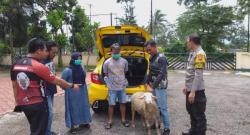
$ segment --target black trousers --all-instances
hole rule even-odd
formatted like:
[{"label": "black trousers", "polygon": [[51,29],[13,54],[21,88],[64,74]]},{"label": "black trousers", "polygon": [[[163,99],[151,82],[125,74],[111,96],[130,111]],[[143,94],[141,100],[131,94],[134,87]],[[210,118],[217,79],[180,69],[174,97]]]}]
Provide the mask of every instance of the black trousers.
[{"label": "black trousers", "polygon": [[48,120],[48,106],[46,102],[41,102],[43,103],[39,103],[30,105],[20,106],[20,108],[24,113],[27,118],[30,125],[30,131],[31,131],[30,135],[46,135]]},{"label": "black trousers", "polygon": [[207,98],[206,100],[205,90],[200,90],[202,91],[197,91],[195,95],[195,100],[193,104],[190,104],[188,100],[188,95],[189,97],[190,92],[187,93],[186,98],[186,108],[188,113],[189,113],[191,121],[191,127],[190,131],[192,134],[193,135],[204,135],[206,134],[207,124],[206,116],[205,114],[206,106]]}]

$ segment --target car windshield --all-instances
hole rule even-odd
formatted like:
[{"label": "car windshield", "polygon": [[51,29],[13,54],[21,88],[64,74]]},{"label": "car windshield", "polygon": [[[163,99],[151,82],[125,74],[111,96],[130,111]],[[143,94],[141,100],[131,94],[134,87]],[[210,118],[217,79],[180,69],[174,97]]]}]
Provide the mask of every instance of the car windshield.
[{"label": "car windshield", "polygon": [[120,43],[118,44],[122,45],[139,46],[143,46],[145,42],[146,39],[140,35],[138,34],[114,34],[110,35],[104,35],[102,39],[102,43],[105,48],[109,48],[112,44],[116,43]]}]

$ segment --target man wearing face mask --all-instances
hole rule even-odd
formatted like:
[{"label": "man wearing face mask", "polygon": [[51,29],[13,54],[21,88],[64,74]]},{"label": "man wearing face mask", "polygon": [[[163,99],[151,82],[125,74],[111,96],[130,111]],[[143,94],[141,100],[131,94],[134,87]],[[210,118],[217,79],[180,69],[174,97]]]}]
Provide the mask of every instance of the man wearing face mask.
[{"label": "man wearing face mask", "polygon": [[104,79],[108,87],[109,91],[108,93],[109,97],[109,102],[108,117],[108,121],[105,126],[106,129],[110,129],[112,127],[113,117],[114,107],[116,104],[116,100],[117,98],[120,104],[121,121],[124,127],[128,127],[129,126],[129,122],[127,122],[125,118],[126,106],[125,107],[126,101],[126,96],[125,89],[128,84],[126,77],[125,79],[125,74],[128,70],[128,64],[127,60],[121,57],[120,50],[120,45],[116,43],[111,46],[111,49],[112,57],[106,60],[103,66],[103,71],[105,75]]}]

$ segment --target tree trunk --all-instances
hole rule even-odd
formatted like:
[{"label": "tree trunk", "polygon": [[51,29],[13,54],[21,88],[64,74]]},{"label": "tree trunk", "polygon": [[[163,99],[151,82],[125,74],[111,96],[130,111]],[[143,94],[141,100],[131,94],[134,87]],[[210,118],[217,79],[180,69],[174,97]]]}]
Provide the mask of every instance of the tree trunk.
[{"label": "tree trunk", "polygon": [[91,49],[89,47],[87,52],[88,52],[86,67],[88,71],[89,60],[90,54]]},{"label": "tree trunk", "polygon": [[14,64],[15,60],[14,59],[15,55],[14,52],[15,54],[13,43],[13,34],[12,36],[13,32],[12,34],[12,29],[10,26],[9,37],[10,45],[11,59],[11,63]]},{"label": "tree trunk", "polygon": [[63,67],[62,56],[62,49],[63,48],[59,47],[58,56],[58,67]]}]

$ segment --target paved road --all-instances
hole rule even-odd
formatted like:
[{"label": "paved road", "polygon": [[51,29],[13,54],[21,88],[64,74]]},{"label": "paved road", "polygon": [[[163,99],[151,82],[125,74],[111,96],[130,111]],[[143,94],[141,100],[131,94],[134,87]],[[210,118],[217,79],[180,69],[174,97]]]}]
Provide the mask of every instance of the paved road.
[{"label": "paved road", "polygon": [[[238,75],[235,75],[235,73],[225,72],[206,72],[205,75],[206,87],[206,91],[208,99],[207,110],[206,112],[208,121],[208,128],[207,135],[249,135],[250,131],[250,88],[250,77]],[[184,75],[183,71],[173,71],[169,73],[169,81],[168,98],[171,118],[172,128],[171,126],[172,135],[179,135],[183,129],[188,128],[189,123],[189,119],[187,113],[185,109],[184,97],[180,90],[184,84]],[[144,128],[142,127],[139,119],[137,119],[136,128],[125,128],[121,126],[119,118],[119,114],[115,114],[114,127],[110,130],[105,130],[103,126],[106,119],[107,113],[94,114],[92,113],[93,120],[90,130],[84,130],[78,134],[95,135],[143,135],[146,133]],[[8,113],[0,118],[0,127],[1,135],[27,135],[29,129],[26,118],[21,114],[12,113]],[[62,95],[56,97],[55,102],[55,116],[53,126],[54,131],[59,132],[63,135],[68,135],[68,130],[65,126],[64,121],[64,96]]]}]

